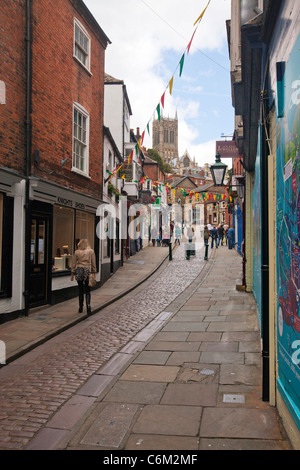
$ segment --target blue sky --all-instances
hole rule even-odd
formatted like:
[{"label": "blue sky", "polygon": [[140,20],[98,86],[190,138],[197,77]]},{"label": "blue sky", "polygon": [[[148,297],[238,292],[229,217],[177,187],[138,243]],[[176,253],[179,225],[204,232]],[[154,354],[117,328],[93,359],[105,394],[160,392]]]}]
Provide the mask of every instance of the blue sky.
[{"label": "blue sky", "polygon": [[[196,31],[189,54],[185,55],[182,74],[179,78],[179,69],[174,73],[195,29],[194,23],[208,3],[208,0],[114,0],[84,0],[101,27],[112,42],[106,49],[106,72],[116,78],[124,80],[133,112],[131,119],[131,128],[135,129],[139,126],[141,133],[156,116],[156,107],[171,78],[174,74],[173,90],[171,96],[166,90],[164,116],[174,117],[177,110],[179,125],[179,151],[180,157],[186,150],[201,165],[215,162],[215,140],[221,140],[221,134],[232,134],[234,126],[234,114],[231,101],[230,68],[225,21],[230,18],[230,0],[211,0]],[[146,131],[145,147],[152,147],[152,142]]]}]

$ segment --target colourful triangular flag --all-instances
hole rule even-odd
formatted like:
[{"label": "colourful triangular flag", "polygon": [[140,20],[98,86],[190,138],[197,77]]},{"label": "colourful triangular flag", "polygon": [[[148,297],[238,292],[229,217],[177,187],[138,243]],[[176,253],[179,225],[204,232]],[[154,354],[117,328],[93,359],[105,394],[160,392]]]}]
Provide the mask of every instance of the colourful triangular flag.
[{"label": "colourful triangular flag", "polygon": [[209,1],[206,7],[195,22],[194,25],[195,26],[202,18],[210,2],[210,0]]},{"label": "colourful triangular flag", "polygon": [[173,76],[169,82],[169,88],[170,96],[172,94],[173,82],[173,78],[174,78]]},{"label": "colourful triangular flag", "polygon": [[148,121],[147,128],[148,133],[150,136],[150,132],[149,123]]},{"label": "colourful triangular flag", "polygon": [[164,92],[161,98],[161,102],[163,109],[164,107],[164,102],[165,96],[165,92]]},{"label": "colourful triangular flag", "polygon": [[188,45],[187,50],[187,52],[188,54],[191,46],[191,44],[195,34],[196,30],[195,30]]},{"label": "colourful triangular flag", "polygon": [[185,55],[186,54],[183,54],[181,59],[180,62],[180,69],[179,76],[181,76],[183,68],[184,61]]},{"label": "colourful triangular flag", "polygon": [[157,111],[158,117],[159,122],[160,120],[160,104],[158,104],[156,109]]}]

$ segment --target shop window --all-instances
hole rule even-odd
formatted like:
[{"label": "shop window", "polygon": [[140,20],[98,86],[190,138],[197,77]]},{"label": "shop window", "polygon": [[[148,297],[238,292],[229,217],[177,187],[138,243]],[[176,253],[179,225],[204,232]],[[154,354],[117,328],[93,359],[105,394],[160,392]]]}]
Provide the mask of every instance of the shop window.
[{"label": "shop window", "polygon": [[87,239],[92,249],[94,246],[94,228],[95,220],[94,215],[86,212],[80,211],[76,211],[76,219],[75,240],[76,248],[79,241],[83,238]]},{"label": "shop window", "polygon": [[61,206],[54,206],[53,217],[53,272],[63,271],[67,270],[70,271],[71,267],[71,259],[74,252],[74,218],[75,212],[73,209]]},{"label": "shop window", "polygon": [[0,286],[2,286],[2,248],[3,230],[3,194],[0,193]]},{"label": "shop window", "polygon": [[95,216],[90,213],[63,206],[54,205],[53,212],[53,264],[52,273],[59,273],[68,272],[71,270],[72,262],[72,257],[77,247],[78,242],[82,239],[87,239],[92,249],[94,249],[95,239],[94,235],[95,229]]},{"label": "shop window", "polygon": [[11,297],[12,293],[12,267],[13,245],[13,225],[14,203],[14,199],[1,193],[0,194],[0,297]]}]

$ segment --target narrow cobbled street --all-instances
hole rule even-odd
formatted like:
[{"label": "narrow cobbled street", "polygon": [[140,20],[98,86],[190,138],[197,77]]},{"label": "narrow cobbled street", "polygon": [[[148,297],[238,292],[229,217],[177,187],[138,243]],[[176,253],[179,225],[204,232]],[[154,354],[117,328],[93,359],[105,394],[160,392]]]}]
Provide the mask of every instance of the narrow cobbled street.
[{"label": "narrow cobbled street", "polygon": [[154,276],[125,297],[93,315],[4,367],[0,371],[1,449],[99,449],[103,450],[192,449],[290,449],[275,408],[261,400],[261,364],[260,339],[255,302],[252,295],[237,291],[236,286],[241,283],[242,267],[241,257],[234,251],[222,246],[212,251],[208,262],[203,261],[203,251],[199,251],[189,260],[185,260],[185,250],[183,244],[173,252],[173,259],[166,262]]}]

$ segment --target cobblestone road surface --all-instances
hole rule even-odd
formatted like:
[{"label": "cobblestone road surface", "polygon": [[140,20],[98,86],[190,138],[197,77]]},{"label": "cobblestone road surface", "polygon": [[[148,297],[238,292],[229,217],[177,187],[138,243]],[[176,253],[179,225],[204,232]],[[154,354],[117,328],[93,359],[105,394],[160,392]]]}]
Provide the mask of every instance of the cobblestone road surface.
[{"label": "cobblestone road surface", "polygon": [[54,413],[87,381],[90,376],[104,364],[134,336],[169,305],[175,298],[183,292],[200,273],[203,267],[203,256],[201,252],[197,252],[197,257],[191,257],[190,261],[185,260],[184,244],[173,253],[173,259],[156,278],[122,303],[113,308],[104,309],[101,314],[84,321],[86,326],[71,336],[60,335],[51,348],[44,354],[35,358],[21,370],[17,368],[16,372],[6,377],[3,373],[4,368],[0,370],[0,449],[24,449],[37,432],[49,421]]}]

